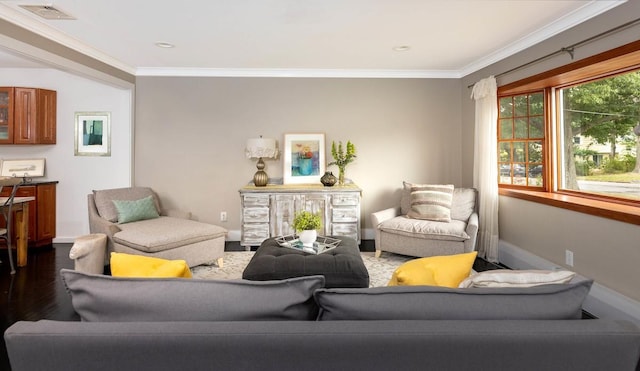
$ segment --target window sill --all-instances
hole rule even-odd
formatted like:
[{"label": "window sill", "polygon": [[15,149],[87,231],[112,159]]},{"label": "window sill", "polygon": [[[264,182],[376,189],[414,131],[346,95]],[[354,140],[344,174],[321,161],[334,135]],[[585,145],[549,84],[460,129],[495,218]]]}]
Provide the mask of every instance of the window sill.
[{"label": "window sill", "polygon": [[636,225],[640,225],[640,207],[587,199],[580,197],[555,193],[507,189],[499,188],[499,194],[503,196],[511,197],[539,203],[565,209],[592,215],[615,220]]}]

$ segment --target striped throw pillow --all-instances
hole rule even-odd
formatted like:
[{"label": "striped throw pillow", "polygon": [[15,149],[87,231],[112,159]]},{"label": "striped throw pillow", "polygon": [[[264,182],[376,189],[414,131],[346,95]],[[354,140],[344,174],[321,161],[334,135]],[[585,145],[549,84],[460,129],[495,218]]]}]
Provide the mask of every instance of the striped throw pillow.
[{"label": "striped throw pillow", "polygon": [[407,216],[416,219],[421,219],[444,222],[451,222],[451,212],[452,200],[454,185],[416,185],[411,188],[411,207]]}]

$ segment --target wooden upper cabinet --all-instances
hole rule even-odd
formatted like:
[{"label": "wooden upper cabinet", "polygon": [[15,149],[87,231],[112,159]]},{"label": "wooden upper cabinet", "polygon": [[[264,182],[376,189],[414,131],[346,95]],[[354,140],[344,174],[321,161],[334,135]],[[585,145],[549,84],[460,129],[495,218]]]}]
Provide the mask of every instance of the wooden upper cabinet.
[{"label": "wooden upper cabinet", "polygon": [[[36,88],[0,88],[0,144],[56,144],[56,130],[57,98],[56,91]],[[7,116],[6,123],[1,121],[4,110],[8,111],[4,116]],[[3,104],[7,95],[6,109]]]},{"label": "wooden upper cabinet", "polygon": [[0,144],[9,144],[13,143],[13,121],[14,99],[14,89],[9,87],[0,87]]}]

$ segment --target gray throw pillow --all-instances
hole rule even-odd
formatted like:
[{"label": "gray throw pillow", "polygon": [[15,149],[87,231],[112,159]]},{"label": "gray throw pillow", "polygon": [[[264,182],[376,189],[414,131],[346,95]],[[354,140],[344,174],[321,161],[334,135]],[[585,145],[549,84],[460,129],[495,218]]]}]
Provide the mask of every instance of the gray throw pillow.
[{"label": "gray throw pillow", "polygon": [[324,287],[324,276],[308,276],[275,281],[211,280],[172,278],[126,278],[101,275],[87,274],[68,269],[61,269],[61,275],[72,300],[72,305],[83,321],[96,322],[173,321],[240,321],[263,320],[315,320],[319,311],[312,296],[315,290]]},{"label": "gray throw pillow", "polygon": [[508,319],[519,320],[580,319],[582,314],[582,305],[592,285],[593,280],[583,280],[575,283],[547,285],[524,288],[459,288],[455,289],[431,286],[403,286],[356,289],[320,289],[313,295],[320,308],[319,320],[504,320]]}]

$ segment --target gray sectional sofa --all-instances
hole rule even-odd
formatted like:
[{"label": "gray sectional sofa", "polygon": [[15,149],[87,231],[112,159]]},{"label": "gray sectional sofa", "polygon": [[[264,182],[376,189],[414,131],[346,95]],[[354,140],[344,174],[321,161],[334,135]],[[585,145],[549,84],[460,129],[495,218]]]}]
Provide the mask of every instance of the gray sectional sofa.
[{"label": "gray sectional sofa", "polygon": [[63,270],[62,274],[74,307],[83,321],[71,322],[43,320],[35,322],[23,321],[13,324],[4,334],[13,371],[34,370],[248,370],[596,370],[637,370],[640,353],[640,329],[631,322],[594,319],[582,321],[580,308],[592,281],[579,281],[561,285],[545,285],[527,288],[491,288],[453,289],[424,286],[332,289],[324,288],[324,276],[309,276],[276,281],[230,281],[120,278]]}]

